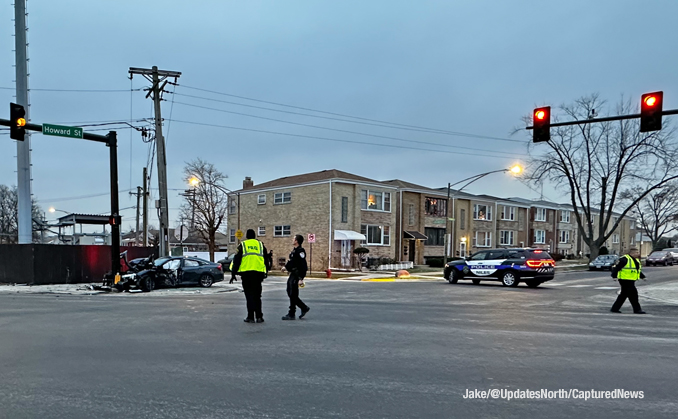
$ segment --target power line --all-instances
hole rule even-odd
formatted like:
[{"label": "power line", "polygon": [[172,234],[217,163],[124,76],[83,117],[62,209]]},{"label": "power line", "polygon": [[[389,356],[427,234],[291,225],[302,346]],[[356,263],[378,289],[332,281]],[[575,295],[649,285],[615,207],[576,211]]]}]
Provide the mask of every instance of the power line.
[{"label": "power line", "polygon": [[[449,144],[443,144],[416,140],[412,140],[395,137],[372,134],[353,131],[326,127],[287,121],[243,113],[196,105],[180,102],[173,102],[180,105],[181,105],[227,113],[272,121],[289,124],[314,128],[346,133],[398,141],[405,142],[429,145],[444,147],[452,147],[452,148],[494,153],[499,153],[498,151],[460,146]],[[502,153],[506,155],[523,156],[522,154],[514,153]]]},{"label": "power line", "polygon": [[[87,93],[111,93],[130,92],[130,89],[42,89],[30,88],[29,91],[59,92],[64,92]],[[0,89],[7,90],[15,90],[15,88],[9,87],[0,87]],[[131,89],[131,91],[140,91],[144,89],[139,88],[137,89]]]},{"label": "power line", "polygon": [[[426,151],[458,155],[468,155],[476,157],[480,157],[478,154],[440,150],[424,149],[412,147],[384,144],[347,140],[297,134],[278,132],[229,126],[205,123],[190,121],[183,121],[174,119],[173,122],[195,125],[207,126],[219,128],[253,132],[301,138],[337,142],[385,147],[389,148],[410,149],[408,150]],[[503,159],[516,160],[512,157],[506,157],[491,155],[485,155],[481,157],[498,158]]]},{"label": "power line", "polygon": [[[36,202],[42,202],[46,201],[53,202],[58,202],[75,200],[92,198],[111,195],[109,191],[105,193],[93,194],[77,196],[46,199],[42,198],[40,199],[36,199]],[[125,193],[130,191],[132,189],[125,190],[119,191],[119,194]]]},{"label": "power line", "polygon": [[[503,141],[519,142],[523,141],[504,138],[452,131],[413,125],[403,124],[380,120],[361,117],[309,108],[258,99],[241,96],[204,89],[200,88],[177,84],[177,86],[181,86],[185,88],[226,96],[263,103],[320,113],[365,121],[374,122],[380,124],[389,124],[387,125],[366,124],[391,128],[406,129],[415,131],[419,131],[458,136],[463,136]],[[235,102],[221,101],[222,102],[242,106],[252,107],[279,112],[283,112],[319,118],[323,118],[322,116],[304,114],[285,111],[248,105]],[[207,98],[176,93],[180,95],[214,101],[220,101],[216,99]],[[355,121],[351,121],[333,118],[324,118],[335,120],[354,123],[360,123]]]}]

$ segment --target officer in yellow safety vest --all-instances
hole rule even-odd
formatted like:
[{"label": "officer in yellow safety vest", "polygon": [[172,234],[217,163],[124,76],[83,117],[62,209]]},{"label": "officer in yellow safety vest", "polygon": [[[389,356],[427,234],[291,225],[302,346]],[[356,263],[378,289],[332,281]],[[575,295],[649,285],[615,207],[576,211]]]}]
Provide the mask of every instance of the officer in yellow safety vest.
[{"label": "officer in yellow safety vest", "polygon": [[244,292],[246,297],[248,314],[244,321],[248,323],[264,323],[261,298],[262,292],[262,282],[267,275],[268,269],[271,265],[266,247],[256,237],[254,230],[248,229],[246,233],[246,240],[238,245],[237,252],[233,260],[230,284],[236,279],[236,274],[240,275]]},{"label": "officer in yellow safety vest", "polygon": [[638,279],[645,279],[645,275],[641,271],[641,264],[639,258],[639,251],[635,248],[631,248],[627,255],[622,256],[617,264],[612,269],[612,277],[617,278],[621,286],[621,290],[610,311],[616,313],[621,313],[620,309],[628,297],[635,314],[645,314],[640,305],[638,299],[638,294],[635,283]]}]

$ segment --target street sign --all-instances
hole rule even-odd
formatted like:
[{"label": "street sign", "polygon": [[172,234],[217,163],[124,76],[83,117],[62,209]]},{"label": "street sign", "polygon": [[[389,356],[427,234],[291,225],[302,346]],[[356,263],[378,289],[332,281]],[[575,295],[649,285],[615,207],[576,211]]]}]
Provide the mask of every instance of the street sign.
[{"label": "street sign", "polygon": [[175,229],[175,235],[176,239],[182,242],[186,239],[188,238],[189,232],[188,227],[184,225],[181,225],[181,226]]},{"label": "street sign", "polygon": [[315,234],[308,234],[308,235],[307,239],[308,243],[315,243],[316,241]]},{"label": "street sign", "polygon": [[235,234],[236,238],[239,240],[241,240],[243,236],[243,234],[242,230],[237,230]]},{"label": "street sign", "polygon": [[83,139],[83,129],[78,127],[67,126],[63,126],[50,124],[42,124],[42,133],[45,135],[60,136],[65,137]]}]

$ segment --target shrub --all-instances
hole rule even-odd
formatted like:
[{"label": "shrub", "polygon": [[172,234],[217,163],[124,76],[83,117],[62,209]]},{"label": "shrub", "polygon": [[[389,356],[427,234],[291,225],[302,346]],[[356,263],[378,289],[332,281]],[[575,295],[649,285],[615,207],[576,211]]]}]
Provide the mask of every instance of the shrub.
[{"label": "shrub", "polygon": [[379,265],[386,265],[393,264],[397,263],[395,259],[393,259],[385,257],[381,257],[379,260]]},{"label": "shrub", "polygon": [[368,249],[364,247],[358,247],[354,249],[353,253],[356,254],[361,255],[369,253],[369,249]]},{"label": "shrub", "polygon": [[603,246],[599,248],[599,255],[608,255],[609,253],[609,251],[607,247]]},{"label": "shrub", "polygon": [[427,258],[427,265],[431,267],[442,267],[444,266],[444,262],[443,258]]},{"label": "shrub", "polygon": [[551,255],[554,261],[559,262],[557,261],[562,261],[565,257],[564,255],[557,253]]}]

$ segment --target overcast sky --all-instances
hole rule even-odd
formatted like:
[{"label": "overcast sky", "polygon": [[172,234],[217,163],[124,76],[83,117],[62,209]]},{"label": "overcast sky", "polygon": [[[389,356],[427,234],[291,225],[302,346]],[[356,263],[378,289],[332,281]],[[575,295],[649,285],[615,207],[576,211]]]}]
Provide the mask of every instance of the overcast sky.
[{"label": "overcast sky", "polygon": [[[678,2],[674,0],[462,1],[252,1],[104,1],[28,1],[28,27],[31,116],[33,123],[84,123],[138,120],[152,116],[152,102],[139,90],[149,85],[140,75],[129,81],[128,67],[157,67],[182,72],[175,95],[167,94],[162,108],[167,147],[171,227],[176,226],[184,162],[199,157],[213,163],[228,176],[227,188],[240,189],[244,176],[251,176],[256,184],[280,177],[327,169],[337,169],[380,180],[399,179],[434,187],[526,160],[527,131],[511,136],[511,132],[536,105],[556,106],[594,92],[615,103],[622,95],[639,99],[643,92],[665,90],[664,109],[678,108],[676,41],[678,37]],[[108,149],[102,144],[36,134],[32,136],[33,192],[45,210],[50,206],[70,212],[101,213],[109,211]],[[121,129],[119,135],[120,207],[132,207],[136,202],[126,191],[140,184],[149,149],[136,131]],[[6,1],[0,9],[0,104],[14,101],[14,7]],[[489,176],[467,188],[469,192],[535,198],[540,195],[505,174]],[[0,184],[16,185],[16,146],[4,130],[0,133]],[[448,132],[444,134],[367,125],[386,124],[315,112],[311,109]],[[133,224],[134,209],[123,210],[125,230]],[[41,91],[37,89],[92,90],[122,90],[118,92]],[[563,201],[560,193],[547,186],[545,197]],[[253,101],[246,98],[308,108],[304,110]],[[285,135],[233,129],[225,126],[289,134]],[[157,188],[157,168],[153,166],[153,187]],[[64,199],[100,194],[90,199]],[[326,119],[348,119],[362,124]],[[449,135],[451,131],[475,136]]]}]

